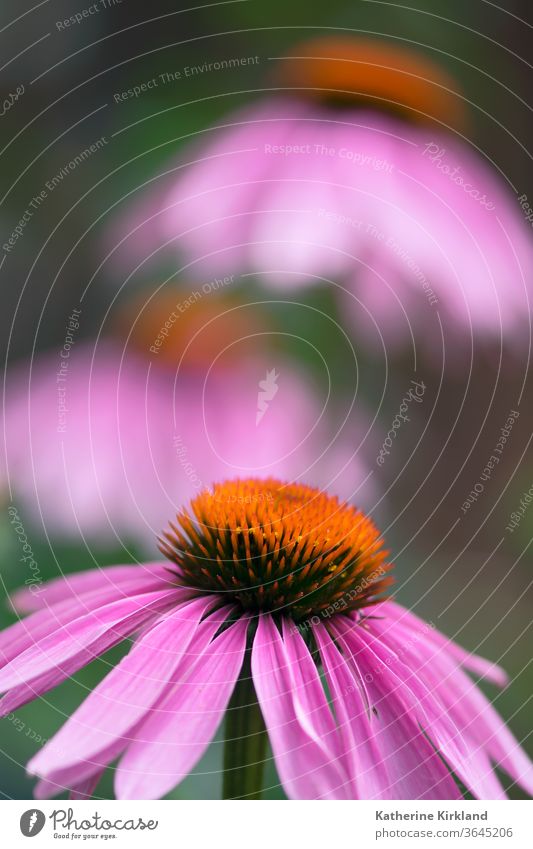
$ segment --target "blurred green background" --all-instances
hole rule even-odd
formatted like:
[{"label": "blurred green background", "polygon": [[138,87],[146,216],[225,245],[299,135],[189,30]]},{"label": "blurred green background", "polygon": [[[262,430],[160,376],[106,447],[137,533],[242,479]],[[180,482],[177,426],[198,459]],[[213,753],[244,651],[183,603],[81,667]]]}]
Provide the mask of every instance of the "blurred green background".
[{"label": "blurred green background", "polygon": [[[21,17],[31,4],[3,0],[0,12],[0,37],[7,63],[1,72],[2,101],[22,83],[25,95],[2,118],[0,227],[8,235],[33,194],[89,143],[104,135],[110,142],[52,192],[43,215],[36,215],[24,238],[24,248],[13,253],[2,272],[1,349],[8,369],[20,359],[63,343],[65,319],[90,281],[80,334],[94,338],[122,282],[103,261],[106,228],[120,198],[159,172],[194,133],[217,122],[229,111],[256,99],[265,84],[266,59],[306,36],[339,29],[414,43],[444,64],[457,79],[471,105],[471,139],[521,192],[533,196],[531,159],[527,151],[531,121],[527,102],[531,87],[526,61],[533,19],[529,0],[493,4],[479,0],[412,0],[411,5],[373,0],[294,1],[231,0],[190,11],[179,3],[124,0],[62,32],[54,23],[84,7],[83,2],[51,1]],[[530,575],[533,510],[527,513],[518,530],[491,554],[522,494],[533,482],[531,455],[531,380],[526,382],[522,414],[504,461],[489,485],[479,512],[446,534],[484,464],[488,450],[514,402],[524,375],[525,360],[507,351],[499,368],[499,352],[487,347],[475,352],[473,381],[462,410],[467,374],[446,375],[437,402],[436,424],[418,448],[417,461],[399,481],[392,467],[380,483],[389,491],[381,520],[397,565],[398,598],[466,646],[503,663],[513,684],[496,698],[496,706],[530,750],[531,702]],[[24,764],[63,721],[121,652],[115,650],[42,699],[0,722],[1,792],[6,798],[31,798],[32,782],[25,777]],[[42,577],[114,563],[134,562],[138,551],[92,549],[46,537],[41,527],[24,522]],[[112,94],[171,70],[236,55],[259,55],[258,65],[190,78],[116,105]],[[343,354],[337,339],[309,316],[304,327],[301,314],[270,306],[272,322],[319,342],[336,368],[335,392],[343,392]],[[171,798],[217,798],[220,794],[221,745],[215,742],[190,778],[171,794]],[[0,547],[4,596],[19,583],[19,544],[7,517],[7,499],[0,515]],[[383,382],[367,352],[359,350],[363,396],[372,410]],[[124,298],[151,286],[173,269],[150,266],[129,281]],[[412,375],[410,360],[399,357],[391,363],[390,385],[403,387]],[[420,487],[460,409],[457,427],[429,487]],[[338,319],[338,307],[328,291],[311,291],[306,300]],[[269,798],[284,798],[272,766],[267,779]],[[384,420],[393,416],[398,398],[392,394],[384,401]],[[111,773],[103,781],[97,794],[112,797]],[[0,617],[3,626],[15,619],[4,602]],[[414,431],[406,436],[408,453],[419,436]],[[520,798],[520,789],[510,787],[510,796]],[[482,423],[493,392],[489,415]]]}]

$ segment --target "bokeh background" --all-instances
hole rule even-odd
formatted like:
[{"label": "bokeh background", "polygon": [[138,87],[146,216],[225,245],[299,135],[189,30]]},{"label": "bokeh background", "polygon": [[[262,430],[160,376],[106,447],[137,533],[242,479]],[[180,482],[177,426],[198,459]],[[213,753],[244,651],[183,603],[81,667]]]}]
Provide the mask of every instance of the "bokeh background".
[{"label": "bokeh background", "polygon": [[[75,345],[92,344],[113,327],[128,335],[119,319],[185,264],[185,257],[165,255],[136,269],[107,260],[116,215],[126,204],[129,195],[161,173],[197,135],[239,107],[255,102],[268,82],[269,57],[278,56],[304,37],[338,30],[383,37],[395,43],[410,43],[437,60],[456,78],[470,105],[469,139],[523,196],[533,197],[531,157],[530,56],[533,16],[528,0],[507,0],[498,4],[477,0],[414,0],[408,5],[378,0],[292,0],[232,0],[192,9],[178,2],[111,2],[75,25],[59,30],[56,23],[91,4],[54,0],[38,4],[3,0],[0,11],[0,100],[11,103],[0,119],[0,225],[3,244],[35,194],[84,148],[103,136],[107,143],[49,193],[14,250],[0,257],[2,304],[0,326],[2,356],[8,380],[20,364],[63,346],[67,318],[83,299],[83,310]],[[472,359],[451,368],[422,353],[416,372],[428,387],[424,402],[404,431],[394,460],[375,476],[369,507],[383,530],[396,565],[398,599],[467,647],[501,663],[511,675],[511,685],[501,694],[486,688],[520,740],[531,751],[530,599],[532,508],[512,534],[505,531],[510,516],[533,483],[531,439],[532,391],[528,349],[476,339]],[[302,369],[322,394],[324,377],[311,346],[318,348],[332,376],[331,396],[339,405],[352,388],[348,349],[335,328],[343,310],[326,286],[292,296],[315,309],[295,309],[289,293],[285,303],[274,303],[258,279],[248,278],[234,296],[244,302],[262,301],[255,313],[273,331],[266,363],[280,359]],[[26,579],[19,540],[7,510],[16,505],[42,579],[82,569],[141,560],[144,553],[134,539],[97,540],[52,532],[18,500],[16,474],[9,491],[6,467],[1,464],[3,479],[0,493],[1,625],[16,621],[7,603],[8,593]],[[24,763],[59,726],[122,651],[116,649],[50,694],[0,722],[0,791],[5,798],[31,798],[32,781],[25,777]],[[399,352],[388,359],[388,373],[353,333],[359,378],[357,402],[373,415],[379,409],[377,434],[386,432],[413,373],[412,355]],[[113,95],[162,74],[230,56],[259,56],[257,64],[192,76],[117,103]],[[220,790],[221,745],[215,742],[190,778],[171,794],[171,798],[218,798]],[[478,501],[464,517],[460,508],[483,469],[500,430],[521,395],[520,414],[502,460]],[[283,798],[273,767],[269,771],[267,798]],[[181,273],[173,282],[178,300],[191,292]],[[111,773],[102,782],[98,795],[112,797]],[[520,798],[520,790],[508,784],[510,797]],[[12,103],[8,98],[22,86],[25,91]],[[293,342],[294,338],[310,340],[310,347]]]}]

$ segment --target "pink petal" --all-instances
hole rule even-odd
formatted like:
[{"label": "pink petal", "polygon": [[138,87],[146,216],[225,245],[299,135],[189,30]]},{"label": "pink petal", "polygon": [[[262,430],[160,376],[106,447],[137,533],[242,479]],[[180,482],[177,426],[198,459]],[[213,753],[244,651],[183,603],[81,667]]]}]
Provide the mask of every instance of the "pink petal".
[{"label": "pink petal", "polygon": [[[71,676],[81,668],[80,655],[76,655],[63,663],[60,670],[54,667],[31,681],[12,688],[0,699],[0,719],[28,702],[39,697],[65,679]],[[158,613],[152,613],[142,624],[138,629],[141,634],[149,629],[157,619]],[[175,604],[183,600],[178,594]],[[88,662],[92,659],[89,655]]]},{"label": "pink petal", "polygon": [[11,603],[16,611],[24,613],[36,611],[68,599],[77,599],[80,594],[100,592],[104,595],[118,598],[126,594],[163,588],[171,582],[170,564],[156,562],[137,565],[115,566],[64,575],[39,586],[37,593],[28,587],[21,588],[11,595]]},{"label": "pink petal", "polygon": [[[530,760],[489,701],[478,687],[457,665],[457,661],[441,647],[435,652],[434,643],[427,644],[423,638],[414,643],[408,629],[400,631],[403,640],[411,637],[412,647],[408,650],[414,666],[422,676],[428,680],[428,686],[433,687],[451,716],[457,716],[457,722],[462,721],[463,734],[470,742],[474,754],[489,764],[488,756],[531,794],[533,794],[533,767]],[[484,798],[500,798],[503,792],[497,778],[492,776],[492,787],[488,787]]]},{"label": "pink petal", "polygon": [[374,615],[383,615],[394,620],[398,620],[415,633],[421,632],[438,645],[454,656],[461,665],[501,687],[505,686],[508,682],[508,677],[503,669],[491,662],[466,650],[408,610],[392,601],[385,601],[374,609]]},{"label": "pink petal", "polygon": [[203,597],[181,606],[159,621],[141,638],[121,661],[98,685],[54,737],[28,764],[28,771],[46,777],[85,761],[103,763],[102,754],[120,738],[124,738],[142,718],[166,688],[196,632],[202,617],[213,602],[212,598]]},{"label": "pink petal", "polygon": [[[398,697],[412,713],[452,769],[474,795],[480,798],[506,798],[497,782],[492,781],[492,770],[487,768],[486,759],[477,757],[477,749],[469,746],[463,725],[456,723],[454,715],[449,713],[446,707],[434,692],[435,680],[429,689],[423,678],[411,667],[402,661],[391,645],[381,642],[375,635],[371,636],[365,628],[356,625],[351,631],[375,659],[377,672],[390,687],[397,692]],[[396,647],[408,652],[401,640]],[[379,627],[379,622],[371,622],[374,631]],[[431,663],[431,654],[427,659]]]},{"label": "pink petal", "polygon": [[166,794],[186,776],[198,761],[210,743],[224,714],[243,662],[248,624],[248,619],[240,619],[218,636],[188,670],[184,667],[185,680],[177,684],[162,699],[136,731],[134,740],[128,747],[118,767],[115,780],[115,796],[120,799],[156,799]]},{"label": "pink petal", "polygon": [[46,780],[41,780],[35,785],[33,793],[35,799],[43,800],[52,798],[67,789],[66,787]]},{"label": "pink petal", "polygon": [[376,662],[376,657],[366,644],[358,639],[354,628],[348,630],[341,622],[341,627],[335,633],[353,669],[356,687],[358,679],[363,679],[369,696],[372,714],[371,721],[375,744],[381,755],[381,766],[389,778],[389,785],[382,789],[382,798],[405,799],[460,799],[461,794],[449,771],[424,734],[412,710],[413,700],[405,690],[401,692],[408,703],[399,696],[397,682],[390,679],[385,669]]},{"label": "pink petal", "polygon": [[[483,799],[506,799],[506,795],[493,769],[483,745],[473,739],[472,726],[478,719],[457,697],[458,693],[454,680],[456,671],[463,675],[454,663],[451,664],[452,674],[448,669],[448,675],[443,675],[443,666],[438,659],[445,653],[429,641],[412,645],[407,631],[398,629],[396,638],[405,661],[397,671],[406,681],[416,675],[439,701],[443,709],[453,722],[467,746],[468,751],[466,763],[456,763],[452,754],[443,752],[454,770],[473,794]],[[386,631],[383,623],[372,622],[371,630]],[[383,639],[383,643],[390,646],[393,641],[385,635]],[[408,665],[410,671],[404,672]]]},{"label": "pink petal", "polygon": [[55,669],[57,673],[57,681],[63,680],[65,675],[60,665],[77,657],[77,669],[123,639],[134,631],[155,612],[160,611],[178,601],[179,593],[174,590],[163,590],[163,591],[141,594],[105,605],[64,625],[21,653],[0,670],[0,690],[6,690],[32,681]]},{"label": "pink petal", "polygon": [[296,714],[300,723],[309,736],[321,747],[328,758],[335,759],[339,757],[341,750],[338,732],[316,665],[312,658],[308,648],[298,629],[283,618],[282,625],[282,637],[287,663],[287,674],[289,678]]},{"label": "pink petal", "polygon": [[[33,700],[39,697],[72,675],[80,669],[79,654],[64,663],[62,663],[60,672],[55,667],[47,672],[28,683],[24,683],[10,689],[0,700],[0,717],[3,718],[13,711]],[[90,657],[86,662],[90,662]]]},{"label": "pink petal", "polygon": [[279,775],[287,794],[293,799],[349,798],[349,785],[348,778],[337,758],[339,750],[337,741],[333,741],[331,717],[326,714],[329,710],[317,672],[311,669],[312,660],[300,634],[289,635],[286,628],[284,641],[271,617],[267,614],[260,616],[252,650],[252,673],[258,699],[269,735]]},{"label": "pink petal", "polygon": [[[63,788],[76,787],[80,781],[89,781],[94,774],[100,771],[122,753],[131,739],[135,739],[137,730],[141,727],[145,719],[144,715],[127,737],[113,738],[103,750],[93,760],[80,760],[66,767],[60,766],[47,775],[47,780]],[[194,639],[194,652],[187,653],[194,657],[202,654],[204,650],[209,644],[220,626],[221,617],[229,612],[229,608],[222,608],[213,615],[204,620],[197,629]],[[55,736],[48,744],[49,754],[54,754],[57,747]],[[188,668],[187,655],[181,660],[185,675]],[[60,759],[65,756],[65,752],[62,748],[58,753]],[[167,682],[166,692],[172,687],[172,680]],[[174,675],[180,675],[180,665]],[[165,698],[164,694],[160,702]],[[33,768],[33,764],[29,765]]]},{"label": "pink petal", "polygon": [[232,121],[220,130],[216,128],[210,130],[204,150],[192,149],[188,167],[178,172],[176,184],[162,204],[165,208],[160,227],[166,238],[179,237],[179,248],[183,242],[195,259],[192,270],[194,274],[224,274],[225,270],[234,271],[247,264],[246,255],[251,230],[255,225],[255,213],[265,208],[263,193],[272,169],[273,159],[262,154],[265,142],[271,132],[287,136],[287,127],[282,125],[280,118],[293,116],[298,107],[295,103],[280,103],[275,115],[270,104],[266,104],[233,116]]},{"label": "pink petal", "polygon": [[368,714],[369,708],[363,696],[364,691],[345,659],[339,651],[324,625],[320,624],[313,626],[313,633],[316,639],[332,698],[343,746],[342,756],[347,774],[351,777],[352,799],[378,799],[389,798],[391,781],[386,764],[382,763],[381,753],[374,737],[374,731]]},{"label": "pink petal", "polygon": [[103,774],[103,769],[99,772],[95,773],[89,778],[79,783],[79,784],[72,788],[69,794],[69,798],[73,800],[82,800],[93,797],[96,788]]},{"label": "pink petal", "polygon": [[[143,574],[117,589],[111,582],[106,586],[86,592],[78,597],[59,600],[48,607],[44,604],[45,610],[39,610],[28,617],[10,626],[0,633],[0,655],[1,665],[5,664],[49,634],[55,633],[60,626],[67,624],[82,615],[90,613],[97,607],[133,594],[161,589],[172,586],[169,581],[162,581],[157,575],[152,578]],[[184,598],[191,594],[188,590],[181,589]],[[80,573],[80,578],[87,573]],[[173,587],[177,593],[179,588]]]},{"label": "pink petal", "polygon": [[[100,770],[91,775],[88,779],[79,782],[76,786],[70,789],[69,798],[75,800],[82,800],[92,797],[95,789],[103,774],[104,770]],[[42,800],[52,798],[62,792],[69,789],[68,786],[49,780],[41,780],[35,785],[34,792],[34,798]]]}]

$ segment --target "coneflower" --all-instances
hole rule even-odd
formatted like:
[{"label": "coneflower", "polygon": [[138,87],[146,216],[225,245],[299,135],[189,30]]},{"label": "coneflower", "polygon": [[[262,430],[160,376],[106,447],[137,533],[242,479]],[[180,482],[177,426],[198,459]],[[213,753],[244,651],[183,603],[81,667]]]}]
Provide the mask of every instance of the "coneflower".
[{"label": "coneflower", "polygon": [[154,188],[117,222],[113,250],[124,272],[155,252],[170,249],[186,254],[199,274],[246,272],[260,273],[263,284],[286,293],[334,279],[346,319],[353,321],[358,341],[367,341],[381,349],[382,341],[368,314],[385,334],[387,345],[424,342],[433,350],[440,319],[452,329],[454,344],[469,347],[471,334],[527,345],[531,271],[533,258],[530,234],[516,198],[479,148],[468,143],[466,100],[457,82],[428,54],[387,39],[332,35],[295,45],[272,66],[276,69],[262,96],[198,134],[173,168],[167,165],[151,182]]},{"label": "coneflower", "polygon": [[[55,537],[83,538],[93,545],[136,544],[148,559],[156,554],[154,542],[162,524],[213,480],[241,475],[301,479],[367,505],[373,504],[374,489],[369,475],[370,441],[364,438],[370,419],[360,406],[342,420],[339,409],[325,402],[309,374],[278,352],[272,363],[267,352],[268,325],[261,312],[221,293],[192,292],[182,283],[182,291],[165,292],[128,303],[115,319],[116,331],[97,345],[79,340],[63,361],[57,352],[42,354],[9,370],[6,378],[4,448],[0,455],[0,496],[11,492],[23,515]],[[179,305],[190,301],[192,305],[179,312]],[[66,362],[65,374],[57,370]]]},{"label": "coneflower", "polygon": [[104,769],[117,759],[114,791],[119,799],[149,799],[164,796],[193,769],[225,719],[224,798],[259,798],[263,784],[262,773],[270,741],[279,777],[290,799],[461,799],[460,783],[477,798],[505,798],[505,793],[492,768],[496,765],[531,792],[533,780],[530,762],[491,705],[464,670],[470,670],[502,685],[506,675],[492,664],[465,651],[382,594],[391,585],[390,566],[377,528],[363,513],[316,489],[270,479],[223,482],[197,496],[170,526],[159,544],[169,561],[91,571],[52,581],[36,599],[26,589],[14,596],[14,606],[32,614],[0,635],[4,665],[0,673],[3,715],[41,695],[119,642],[135,635],[132,649],[90,694],[62,728],[28,764],[29,772],[40,777],[35,796],[47,797],[68,787],[75,798],[92,795]]}]

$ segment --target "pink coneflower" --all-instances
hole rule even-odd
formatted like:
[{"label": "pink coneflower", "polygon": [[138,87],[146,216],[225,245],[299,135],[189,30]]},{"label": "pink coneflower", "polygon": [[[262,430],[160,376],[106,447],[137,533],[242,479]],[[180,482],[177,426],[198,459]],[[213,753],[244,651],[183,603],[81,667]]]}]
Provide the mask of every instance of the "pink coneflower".
[{"label": "pink coneflower", "polygon": [[[77,341],[68,349],[40,355],[31,363],[20,365],[8,374],[5,408],[5,469],[0,476],[4,493],[9,481],[11,494],[22,515],[41,523],[49,534],[84,539],[91,544],[135,543],[155,554],[154,542],[163,516],[172,515],[213,480],[237,475],[280,476],[307,480],[351,498],[370,502],[373,489],[364,483],[370,474],[358,448],[365,437],[362,415],[355,417],[339,410],[335,417],[327,397],[321,399],[309,374],[297,369],[280,353],[260,345],[268,331],[250,311],[211,293],[193,303],[181,314],[175,304],[185,301],[174,293],[122,313],[115,334],[96,344]],[[122,347],[119,330],[130,336]],[[166,336],[157,339],[167,321]],[[174,309],[178,317],[168,323]]]},{"label": "pink coneflower", "polygon": [[202,147],[196,139],[177,165],[158,178],[151,195],[128,214],[115,241],[130,233],[122,247],[130,253],[138,249],[137,260],[166,245],[183,252],[199,273],[244,270],[259,273],[264,284],[288,289],[332,280],[346,290],[345,300],[361,335],[378,340],[369,313],[390,343],[409,343],[413,335],[434,342],[440,322],[449,322],[465,339],[470,329],[491,337],[527,329],[533,254],[527,226],[518,204],[502,178],[460,132],[463,100],[454,91],[455,83],[425,58],[390,44],[347,37],[318,39],[296,47],[280,62],[275,93],[208,130]]},{"label": "pink coneflower", "polygon": [[[475,798],[505,798],[505,793],[492,768],[496,765],[532,792],[533,774],[528,759],[487,700],[463,670],[470,670],[502,685],[505,673],[485,660],[469,654],[391,600],[380,600],[392,578],[377,528],[363,513],[316,489],[273,480],[250,479],[219,484],[197,496],[164,535],[160,547],[168,562],[82,573],[49,583],[38,604],[44,607],[0,635],[5,663],[0,675],[4,714],[39,696],[120,641],[133,637],[132,649],[86,699],[53,739],[29,762],[28,771],[40,778],[35,795],[44,798],[68,787],[75,798],[93,794],[102,771],[116,759],[115,790],[117,798],[142,799],[163,797],[192,770],[225,718],[224,798],[259,798],[268,737],[280,780],[290,799],[459,799],[459,780]],[[25,590],[13,599],[19,609],[35,610],[36,600]]]}]

